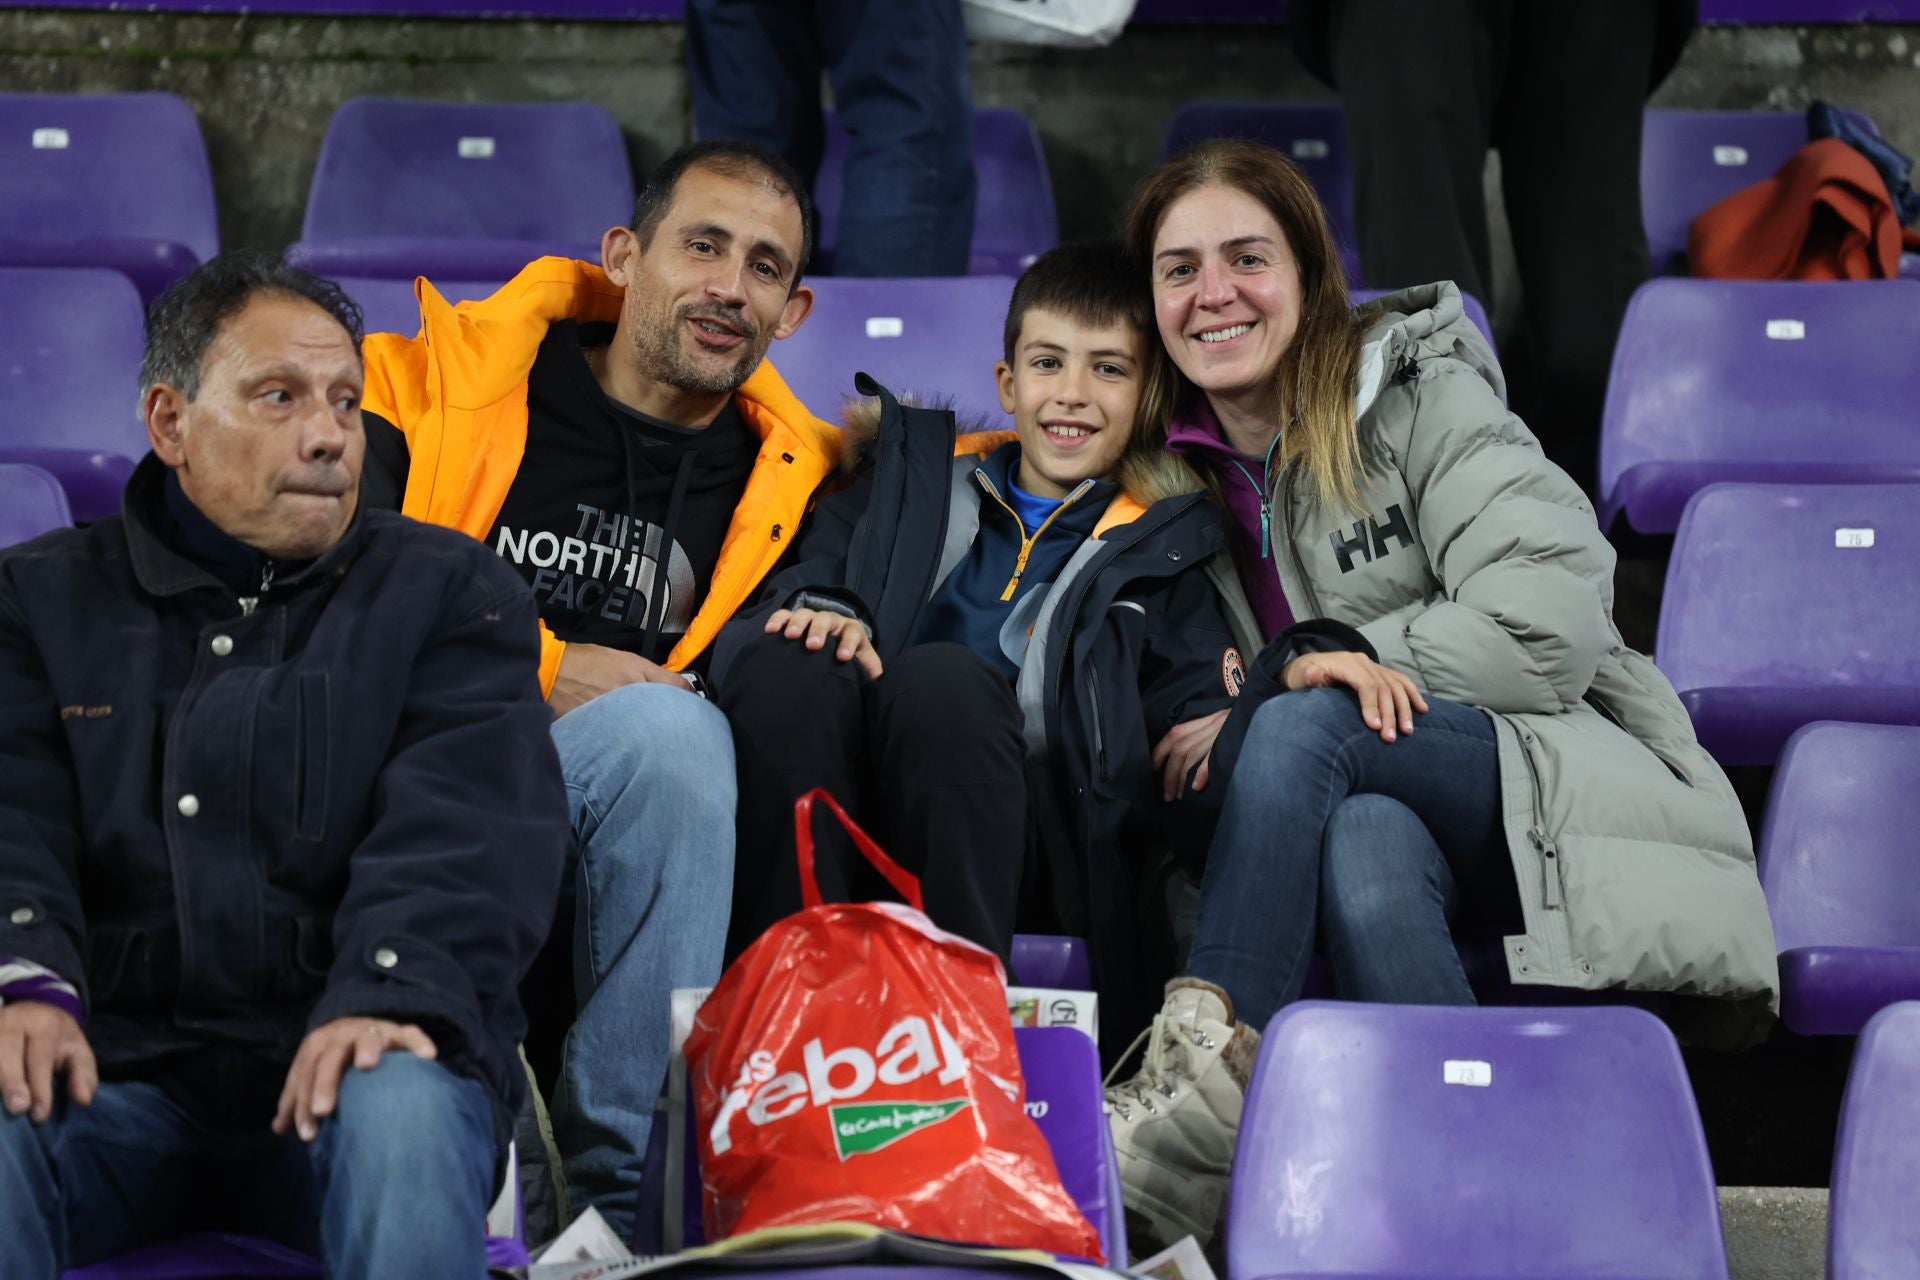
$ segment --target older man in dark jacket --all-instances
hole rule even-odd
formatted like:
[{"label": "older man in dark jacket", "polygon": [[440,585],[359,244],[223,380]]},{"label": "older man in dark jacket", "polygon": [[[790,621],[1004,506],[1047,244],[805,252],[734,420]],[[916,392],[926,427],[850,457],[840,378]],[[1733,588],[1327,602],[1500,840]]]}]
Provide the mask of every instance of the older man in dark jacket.
[{"label": "older man in dark jacket", "polygon": [[358,310],[333,286],[261,254],[214,259],[155,305],[140,403],[153,451],[130,480],[121,516],[0,552],[0,1276],[39,1279],[165,1236],[208,1227],[247,1231],[323,1254],[332,1275],[480,1276],[484,1220],[509,1122],[525,1088],[515,1049],[524,1021],[516,989],[550,922],[568,836],[566,803],[537,678],[538,631],[532,602],[517,576],[466,536],[359,507],[361,365]]}]

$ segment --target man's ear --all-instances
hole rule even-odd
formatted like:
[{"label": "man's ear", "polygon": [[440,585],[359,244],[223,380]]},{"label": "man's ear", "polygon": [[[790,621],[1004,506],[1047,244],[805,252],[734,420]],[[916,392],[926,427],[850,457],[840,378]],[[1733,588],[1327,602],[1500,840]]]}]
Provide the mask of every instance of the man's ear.
[{"label": "man's ear", "polygon": [[165,382],[157,382],[149,389],[142,405],[142,414],[151,448],[158,458],[171,469],[184,465],[183,425],[189,402],[186,396],[177,388]]},{"label": "man's ear", "polygon": [[610,281],[621,288],[626,288],[631,282],[631,271],[640,249],[638,238],[630,228],[623,226],[615,226],[604,232],[601,248],[601,264]]},{"label": "man's ear", "polygon": [[1014,386],[1014,376],[1012,368],[1006,360],[996,362],[994,373],[999,402],[1003,412],[1011,416],[1015,413]]},{"label": "man's ear", "polygon": [[815,296],[810,286],[803,283],[793,289],[783,311],[781,319],[773,331],[773,338],[786,339],[799,329],[813,309]]}]

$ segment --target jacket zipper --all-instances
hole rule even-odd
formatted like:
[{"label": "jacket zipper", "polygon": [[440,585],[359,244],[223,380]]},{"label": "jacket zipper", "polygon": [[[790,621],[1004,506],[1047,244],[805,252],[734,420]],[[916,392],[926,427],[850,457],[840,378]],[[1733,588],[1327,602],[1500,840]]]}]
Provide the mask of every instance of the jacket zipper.
[{"label": "jacket zipper", "polygon": [[1024,522],[1000,494],[990,478],[981,470],[975,473],[982,486],[1014,520],[1022,535],[1023,540],[1012,574],[999,598],[1001,602],[1011,601],[1014,597],[1034,546],[1047,529],[1064,511],[1094,484],[1091,480],[1084,481],[1065,497],[1043,523],[1028,537]]},{"label": "jacket zipper", "polygon": [[1543,888],[1543,900],[1546,909],[1560,909],[1563,904],[1563,891],[1557,856],[1557,847],[1544,826],[1545,812],[1543,788],[1530,750],[1535,740],[1531,734],[1522,733],[1522,755],[1530,776],[1534,801],[1533,820],[1528,831],[1528,837],[1542,860]]},{"label": "jacket zipper", "polygon": [[1108,759],[1101,717],[1099,691],[1094,672],[1090,669],[1085,673],[1091,711],[1091,729],[1093,734],[1098,773],[1101,780],[1105,782],[1108,772]]},{"label": "jacket zipper", "polygon": [[274,578],[276,567],[273,561],[269,560],[263,564],[259,593],[254,596],[240,596],[238,600],[243,617],[252,615],[260,601],[270,589]]},{"label": "jacket zipper", "polygon": [[1261,560],[1269,559],[1271,549],[1271,517],[1275,496],[1271,470],[1273,454],[1281,439],[1281,435],[1277,432],[1263,459],[1261,479],[1257,481],[1241,462],[1238,456],[1232,456],[1229,460],[1260,496],[1260,524]]}]

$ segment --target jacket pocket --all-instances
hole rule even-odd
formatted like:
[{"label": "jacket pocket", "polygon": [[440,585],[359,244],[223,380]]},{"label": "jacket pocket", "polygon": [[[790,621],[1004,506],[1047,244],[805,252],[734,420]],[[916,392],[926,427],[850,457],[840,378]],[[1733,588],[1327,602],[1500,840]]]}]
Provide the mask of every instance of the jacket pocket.
[{"label": "jacket pocket", "polygon": [[295,829],[297,836],[317,841],[325,837],[329,756],[328,671],[302,671],[298,676],[297,705],[298,728],[294,761]]}]

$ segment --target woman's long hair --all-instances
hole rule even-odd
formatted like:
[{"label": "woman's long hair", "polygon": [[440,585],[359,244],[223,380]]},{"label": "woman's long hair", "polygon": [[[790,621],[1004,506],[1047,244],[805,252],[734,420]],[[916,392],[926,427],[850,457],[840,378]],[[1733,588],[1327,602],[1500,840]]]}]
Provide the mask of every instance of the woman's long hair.
[{"label": "woman's long hair", "polygon": [[[1212,185],[1236,189],[1264,205],[1280,225],[1301,277],[1299,326],[1274,375],[1284,423],[1274,461],[1274,479],[1289,471],[1304,473],[1321,508],[1359,510],[1363,465],[1353,401],[1365,324],[1352,311],[1340,258],[1323,208],[1311,184],[1299,168],[1270,147],[1241,139],[1220,139],[1197,144],[1162,164],[1137,187],[1124,218],[1126,246],[1140,264],[1152,263],[1154,240],[1170,208],[1189,192]],[[1202,393],[1180,374],[1180,398]]]}]

